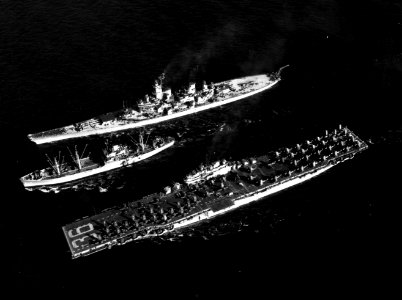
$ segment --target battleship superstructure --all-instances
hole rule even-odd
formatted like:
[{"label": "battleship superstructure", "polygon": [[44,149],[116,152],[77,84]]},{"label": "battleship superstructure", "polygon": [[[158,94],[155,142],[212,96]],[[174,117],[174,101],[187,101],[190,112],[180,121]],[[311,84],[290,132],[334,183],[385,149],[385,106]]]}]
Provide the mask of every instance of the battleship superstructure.
[{"label": "battleship superstructure", "polygon": [[122,168],[151,157],[172,146],[175,142],[173,138],[163,138],[157,137],[153,139],[151,144],[147,143],[141,133],[135,148],[120,144],[113,145],[111,151],[107,154],[103,163],[96,163],[89,157],[83,157],[85,150],[80,156],[76,148],[73,154],[69,149],[73,165],[60,161],[60,157],[51,159],[47,156],[50,167],[32,172],[24,176],[20,179],[26,189],[32,189],[45,186],[53,186],[77,180],[105,172],[115,169]]},{"label": "battleship superstructure", "polygon": [[324,135],[287,148],[283,148],[260,157],[244,159],[240,161],[231,161],[221,160],[206,166],[202,166],[187,176],[182,184],[176,183],[171,186],[165,187],[162,192],[149,195],[141,199],[127,203],[122,207],[111,208],[99,214],[81,219],[63,227],[63,231],[68,243],[73,258],[88,255],[115,245],[122,245],[131,241],[153,236],[161,235],[173,230],[194,224],[213,217],[303,182],[320,174],[341,162],[353,158],[355,154],[367,149],[368,145],[347,128],[341,126],[331,132],[326,131]]},{"label": "battleship superstructure", "polygon": [[187,90],[174,95],[170,88],[163,90],[162,84],[164,77],[164,73],[155,81],[154,88],[154,92],[152,96],[146,95],[144,99],[138,101],[136,108],[128,108],[110,113],[68,126],[28,135],[31,140],[38,144],[47,143],[79,137],[109,133],[158,123],[198,112],[233,102],[256,94],[271,88],[281,80],[280,74],[283,67],[279,71],[271,74],[258,75],[245,77],[208,85],[204,82],[201,90],[197,92],[195,83],[190,83]]}]

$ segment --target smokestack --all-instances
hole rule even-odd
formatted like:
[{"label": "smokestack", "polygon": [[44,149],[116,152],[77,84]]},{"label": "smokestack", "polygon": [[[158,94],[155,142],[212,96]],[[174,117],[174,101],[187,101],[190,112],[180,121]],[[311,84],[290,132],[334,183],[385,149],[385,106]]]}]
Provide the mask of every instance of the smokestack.
[{"label": "smokestack", "polygon": [[203,81],[203,91],[208,91],[208,84],[207,86],[206,81]]},{"label": "smokestack", "polygon": [[168,100],[172,95],[172,91],[171,88],[167,88],[164,92]]},{"label": "smokestack", "polygon": [[191,82],[189,85],[188,89],[188,93],[191,94],[195,94],[196,92],[195,83]]},{"label": "smokestack", "polygon": [[154,88],[155,97],[160,100],[163,98],[162,85],[157,81],[155,81]]}]

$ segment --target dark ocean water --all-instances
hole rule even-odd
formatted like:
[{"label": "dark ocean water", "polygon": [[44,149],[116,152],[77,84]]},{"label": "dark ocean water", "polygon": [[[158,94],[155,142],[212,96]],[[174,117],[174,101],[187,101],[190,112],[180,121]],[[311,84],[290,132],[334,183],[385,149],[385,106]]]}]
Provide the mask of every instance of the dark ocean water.
[{"label": "dark ocean water", "polygon": [[[273,291],[315,291],[322,287],[329,294],[351,287],[358,292],[370,290],[393,269],[398,210],[402,142],[402,124],[399,107],[402,82],[402,5],[396,1],[287,0],[245,1],[142,1],[32,1],[0,1],[0,119],[2,162],[1,218],[3,274],[9,279],[1,282],[17,291],[66,292],[74,293],[116,291],[149,298],[164,297],[203,298],[240,296],[250,298],[269,297]],[[277,147],[295,143],[339,124],[347,125],[364,139],[372,141],[369,150],[314,180],[228,214],[162,238],[133,243],[81,259],[71,260],[61,227],[79,218],[154,192],[182,178],[201,163],[223,158],[239,158],[262,154]],[[25,192],[17,178],[45,164],[44,153],[54,153],[68,145],[97,144],[102,138],[83,139],[38,147],[27,140],[26,134],[68,124],[121,108],[124,101],[133,103],[148,92],[153,80],[164,70],[169,84],[176,87],[196,77],[216,82],[237,77],[275,71],[286,63],[292,66],[283,71],[283,81],[275,88],[257,96],[215,110],[154,126],[155,134],[176,136],[178,144],[155,158],[125,170],[104,175],[59,189],[57,193]]]}]

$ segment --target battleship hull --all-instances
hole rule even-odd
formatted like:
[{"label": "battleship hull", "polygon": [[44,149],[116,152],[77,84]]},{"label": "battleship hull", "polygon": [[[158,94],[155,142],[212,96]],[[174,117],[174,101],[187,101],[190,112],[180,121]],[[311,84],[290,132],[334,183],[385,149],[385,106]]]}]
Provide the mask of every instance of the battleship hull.
[{"label": "battleship hull", "polygon": [[170,147],[174,144],[174,141],[170,141],[170,142],[158,148],[140,155],[136,156],[130,156],[122,160],[106,162],[105,165],[99,167],[87,169],[88,170],[83,169],[72,174],[62,175],[58,177],[46,179],[38,180],[29,180],[21,177],[21,182],[23,183],[24,187],[28,189],[37,187],[57,185],[74,181],[95,175],[116,169],[128,166],[151,157],[157,154]]},{"label": "battleship hull", "polygon": [[352,159],[357,153],[367,149],[367,145],[348,129],[344,127],[341,131],[330,134],[301,146],[283,149],[274,153],[240,162],[224,162],[223,165],[232,167],[226,174],[222,174],[222,168],[216,164],[200,171],[196,175],[201,174],[197,182],[193,182],[182,187],[178,184],[174,186],[174,191],[165,188],[165,193],[153,194],[127,204],[122,208],[112,208],[98,215],[81,219],[62,227],[73,258],[88,255],[115,245],[122,245],[131,241],[165,234],[171,231],[195,224],[222,214],[309,180],[325,172],[334,166],[346,160]]},{"label": "battleship hull", "polygon": [[[101,125],[88,126],[85,128],[77,131],[73,125],[33,134],[29,134],[28,137],[37,144],[49,143],[69,139],[83,137],[93,135],[98,135],[110,133],[159,123],[199,112],[227,104],[249,97],[269,89],[275,85],[280,81],[280,78],[271,79],[268,75],[256,75],[227,81],[216,84],[218,86],[224,84],[241,84],[245,82],[253,82],[257,86],[253,90],[243,94],[234,94],[215,98],[215,102],[203,104],[192,108],[166,115],[162,115],[155,117],[141,120],[117,119],[112,124],[103,126]],[[84,124],[96,123],[96,119],[92,119],[82,122]],[[114,114],[118,115],[118,111]]]}]

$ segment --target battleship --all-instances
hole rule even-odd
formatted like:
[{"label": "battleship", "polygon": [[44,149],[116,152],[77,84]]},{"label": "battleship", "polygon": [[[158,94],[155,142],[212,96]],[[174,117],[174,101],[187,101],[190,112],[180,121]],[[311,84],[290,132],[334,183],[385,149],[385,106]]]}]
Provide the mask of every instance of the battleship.
[{"label": "battleship", "polygon": [[246,98],[269,89],[278,83],[281,79],[280,74],[284,66],[274,73],[243,77],[218,83],[212,83],[208,85],[204,81],[201,89],[197,91],[195,83],[190,83],[187,89],[174,94],[170,88],[163,89],[164,73],[155,82],[153,95],[149,96],[145,95],[144,99],[139,100],[134,108],[126,108],[71,125],[28,135],[29,139],[38,144],[47,143],[92,135],[97,135],[115,132],[158,123],[180,117],[199,112]]},{"label": "battleship", "polygon": [[130,136],[136,147],[132,147],[122,144],[117,144],[113,145],[102,162],[96,164],[89,156],[83,158],[86,146],[80,156],[75,146],[74,155],[68,147],[73,165],[64,162],[64,156],[62,161],[60,155],[51,159],[46,155],[50,167],[32,172],[20,178],[20,180],[26,189],[30,190],[46,186],[54,186],[74,181],[112,170],[128,166],[151,157],[174,145],[175,140],[172,137],[164,138],[157,137],[152,140],[152,143],[148,143],[141,132],[137,141]]},{"label": "battleship", "polygon": [[220,160],[208,165],[202,165],[196,170],[186,176],[182,183],[175,183],[171,186],[166,187],[160,192],[149,195],[135,201],[127,202],[122,206],[107,209],[96,215],[80,219],[62,228],[73,258],[89,255],[105,249],[109,249],[116,245],[123,245],[129,242],[160,235],[209,219],[303,182],[321,174],[339,163],[351,159],[358,153],[368,148],[367,144],[346,127],[339,126],[339,128],[294,146],[282,148],[259,157],[253,157],[236,161]]}]

